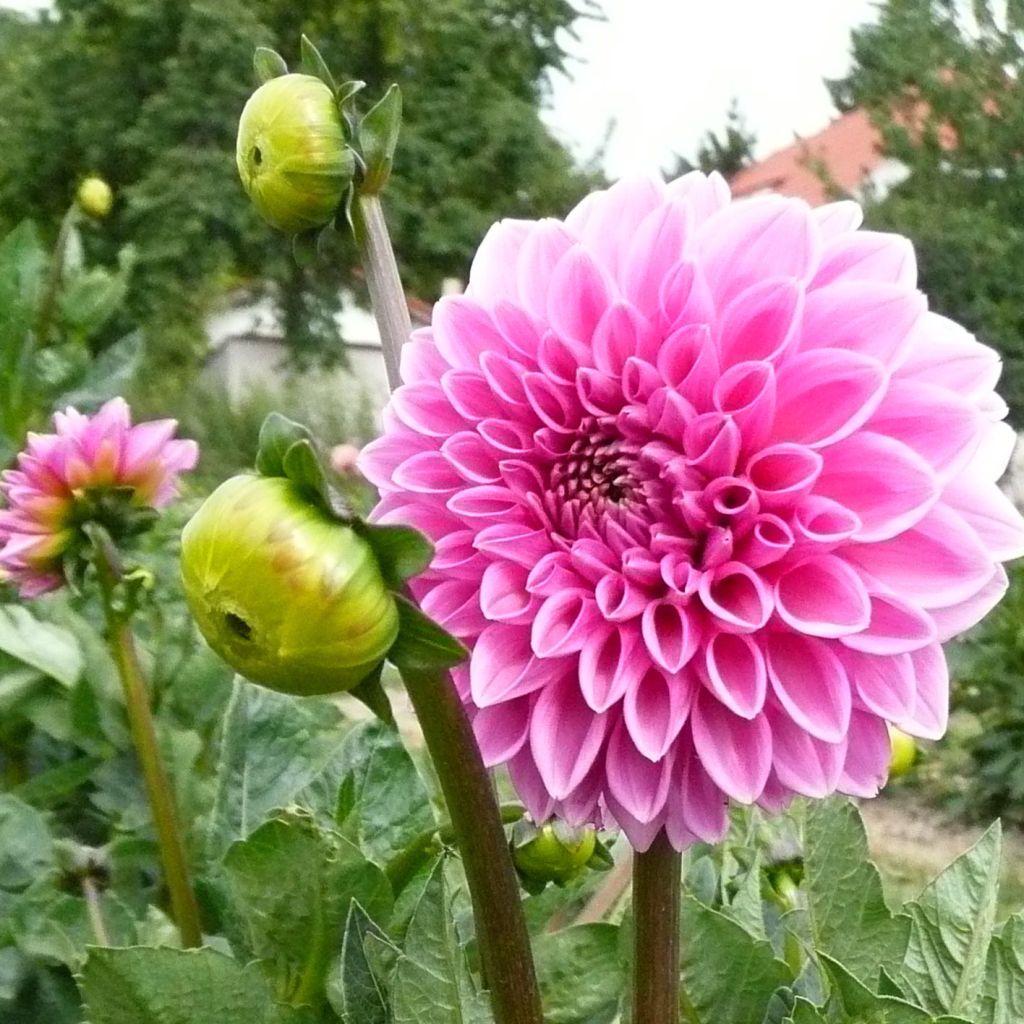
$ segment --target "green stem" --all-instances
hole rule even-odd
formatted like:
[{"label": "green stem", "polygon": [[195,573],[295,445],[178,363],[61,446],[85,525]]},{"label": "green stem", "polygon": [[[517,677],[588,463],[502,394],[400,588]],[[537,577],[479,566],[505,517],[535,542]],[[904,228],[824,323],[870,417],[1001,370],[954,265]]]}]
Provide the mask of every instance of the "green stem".
[{"label": "green stem", "polygon": [[78,208],[73,202],[63,217],[54,248],[46,281],[40,302],[36,324],[36,340],[39,347],[46,346],[56,313],[57,300],[63,277],[66,250],[71,231],[78,217]]},{"label": "green stem", "polygon": [[681,995],[680,966],[681,854],[673,848],[663,830],[648,851],[635,854],[633,880],[634,941],[633,946],[633,1007],[632,1024],[678,1024]]},{"label": "green stem", "polygon": [[485,986],[489,989],[496,1024],[542,1024],[541,1004],[518,884],[494,790],[481,757],[465,710],[448,673],[404,670],[403,677],[443,791],[469,887]]},{"label": "green stem", "polygon": [[129,621],[116,607],[115,589],[121,575],[114,552],[97,544],[96,566],[100,581],[107,624],[107,638],[122,684],[131,733],[141,768],[154,824],[173,916],[184,948],[202,945],[202,933],[198,906],[191,882],[187,857],[172,789],[161,758],[150,702],[148,688]]},{"label": "green stem", "polygon": [[90,875],[86,874],[81,878],[81,886],[91,927],[98,944],[109,947],[111,942],[107,931],[100,901],[99,891],[94,880]]}]

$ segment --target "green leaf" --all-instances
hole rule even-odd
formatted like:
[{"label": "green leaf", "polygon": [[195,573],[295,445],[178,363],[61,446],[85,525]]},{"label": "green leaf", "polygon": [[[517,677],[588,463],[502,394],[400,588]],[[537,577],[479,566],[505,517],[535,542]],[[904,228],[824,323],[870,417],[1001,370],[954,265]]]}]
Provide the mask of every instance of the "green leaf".
[{"label": "green leaf", "polygon": [[181,950],[166,948],[130,947],[126,948],[95,948],[90,951],[79,981],[90,1024],[285,1024],[291,1014],[273,1004],[265,980],[257,964],[243,966],[227,956],[211,949]]},{"label": "green leaf", "polygon": [[993,937],[988,953],[984,991],[979,1016],[979,1024],[1020,1024],[1024,1019],[1024,911],[1007,920],[1000,935]]},{"label": "green leaf", "polygon": [[135,331],[119,339],[90,361],[76,386],[60,395],[54,404],[58,406],[72,405],[81,410],[91,410],[97,408],[107,400],[125,391],[133,381],[142,361],[144,346],[142,333]]},{"label": "green leaf", "polygon": [[756,851],[750,866],[737,886],[735,893],[725,908],[725,912],[743,926],[750,934],[759,939],[767,939],[763,915],[761,890],[762,862],[760,851]]},{"label": "green leaf", "polygon": [[346,723],[340,710],[329,699],[289,697],[236,679],[224,717],[214,803],[210,817],[207,853],[212,860],[218,860],[233,841],[246,838],[267,819],[271,812],[294,803],[308,808],[328,822],[334,815],[338,785],[347,768],[342,739]]},{"label": "green leaf", "polygon": [[52,872],[56,864],[53,837],[43,815],[35,809],[12,795],[0,793],[0,889],[16,890],[24,888],[34,881]]},{"label": "green leaf", "polygon": [[823,955],[822,960],[833,983],[833,991],[846,1015],[842,1020],[855,1024],[969,1024],[960,1018],[944,1016],[936,1018],[924,1010],[904,1000],[895,997],[875,994],[841,964],[827,955]]},{"label": "green leaf", "polygon": [[691,896],[685,896],[682,905],[683,954],[682,969],[684,986],[699,1020],[705,1024],[749,1024],[761,1020],[774,991],[790,982],[790,974],[785,964],[776,959],[768,942],[756,939],[739,924],[727,916],[706,906]]},{"label": "green leaf", "polygon": [[924,891],[918,899],[907,906],[912,922],[909,940],[899,979],[908,996],[932,1012],[971,1015],[977,1010],[985,984],[986,962],[995,919],[1001,844],[1001,827],[996,821],[973,847],[947,867]]},{"label": "green leaf", "polygon": [[868,857],[867,839],[862,820],[855,806],[846,800],[837,799],[809,804],[804,828],[805,864],[803,888],[807,895],[811,937],[816,949],[837,959],[858,978],[874,984],[880,966],[899,963],[906,948],[909,922],[905,916],[893,916],[886,903],[879,873]]},{"label": "green leaf", "polygon": [[56,805],[65,799],[88,781],[97,767],[104,762],[98,756],[83,756],[63,763],[33,776],[13,789],[11,794],[36,807],[48,807]]},{"label": "green leaf", "polygon": [[253,64],[257,79],[262,84],[274,78],[288,74],[287,64],[281,55],[271,48],[265,47],[256,47],[253,58]]},{"label": "green leaf", "polygon": [[376,524],[361,522],[357,528],[373,549],[385,580],[390,587],[397,590],[408,580],[422,573],[428,566],[434,554],[434,547],[427,537],[413,527],[394,524]]},{"label": "green leaf", "polygon": [[265,418],[260,428],[255,467],[259,474],[268,477],[285,477],[284,460],[286,454],[293,445],[303,440],[313,442],[313,436],[305,426],[276,412],[271,412]]},{"label": "green leaf", "polygon": [[395,966],[391,987],[394,1024],[484,1024],[491,1019],[486,997],[473,989],[462,949],[458,943],[447,897],[443,860],[438,860],[421,892],[408,926],[401,955]]},{"label": "green leaf", "polygon": [[352,903],[346,923],[341,953],[327,981],[327,998],[343,1024],[388,1024],[388,1006],[386,997],[366,955],[365,944],[367,935],[373,935],[381,941],[387,941],[385,933],[379,928],[356,901]]},{"label": "green leaf", "polygon": [[826,1024],[825,1019],[812,1003],[798,996],[790,1016],[784,1024]]},{"label": "green leaf", "polygon": [[301,984],[305,997],[320,991],[329,961],[342,943],[343,928],[353,899],[358,901],[383,920],[389,914],[392,900],[390,886],[382,871],[364,858],[358,849],[335,832],[320,828],[311,816],[298,812],[284,812],[264,824],[246,839],[231,845],[222,864],[232,911],[241,922],[246,950],[254,957],[268,961],[277,982],[277,993],[281,1001],[293,1001]]},{"label": "green leaf", "polygon": [[62,628],[39,620],[26,608],[19,605],[0,605],[0,650],[53,678],[66,686],[71,686],[79,679],[82,669],[82,656],[78,643],[72,635]]},{"label": "green leaf", "polygon": [[352,835],[369,858],[382,867],[425,832],[436,828],[436,821],[428,793],[396,729],[380,721],[369,721],[353,729],[345,738],[339,751],[342,779],[338,793],[337,820],[347,834]]},{"label": "green leaf", "polygon": [[397,85],[392,84],[382,99],[362,118],[358,128],[358,137],[365,169],[360,191],[367,196],[381,191],[390,176],[401,124],[402,108],[401,94]]},{"label": "green leaf", "polygon": [[306,34],[302,34],[300,42],[301,58],[301,66],[304,73],[320,79],[337,95],[338,89],[337,84],[330,70],[318,49],[312,42]]},{"label": "green leaf", "polygon": [[620,927],[606,923],[595,923],[576,926],[538,936],[534,943],[535,957],[544,1006],[545,1020],[551,1024],[589,1024],[594,1020],[612,1018],[626,984],[626,968],[621,957]]},{"label": "green leaf", "polygon": [[464,661],[468,655],[466,648],[455,638],[427,616],[415,605],[400,595],[396,595],[400,626],[398,636],[388,653],[388,659],[402,671],[429,671],[454,667]]}]

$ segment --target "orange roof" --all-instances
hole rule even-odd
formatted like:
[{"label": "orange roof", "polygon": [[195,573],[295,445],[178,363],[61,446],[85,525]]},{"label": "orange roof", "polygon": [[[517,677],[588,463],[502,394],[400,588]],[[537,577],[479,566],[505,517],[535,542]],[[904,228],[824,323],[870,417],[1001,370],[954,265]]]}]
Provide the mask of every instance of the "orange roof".
[{"label": "orange roof", "polygon": [[842,115],[816,135],[803,139],[742,170],[731,179],[730,184],[734,195],[749,195],[768,190],[802,198],[812,205],[821,205],[832,198],[818,171],[821,166],[831,183],[842,192],[855,192],[883,159],[880,149],[880,139],[866,112],[858,109]]}]

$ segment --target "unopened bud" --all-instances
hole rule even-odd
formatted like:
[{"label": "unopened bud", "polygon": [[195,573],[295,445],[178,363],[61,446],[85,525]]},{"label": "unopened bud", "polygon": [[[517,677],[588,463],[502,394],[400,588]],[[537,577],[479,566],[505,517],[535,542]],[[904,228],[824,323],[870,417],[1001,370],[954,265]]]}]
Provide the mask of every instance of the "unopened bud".
[{"label": "unopened bud", "polygon": [[513,860],[524,884],[542,886],[548,882],[564,885],[582,874],[595,852],[597,843],[595,829],[588,827],[574,828],[562,822],[547,823],[539,828],[523,820],[517,825],[512,838]]}]

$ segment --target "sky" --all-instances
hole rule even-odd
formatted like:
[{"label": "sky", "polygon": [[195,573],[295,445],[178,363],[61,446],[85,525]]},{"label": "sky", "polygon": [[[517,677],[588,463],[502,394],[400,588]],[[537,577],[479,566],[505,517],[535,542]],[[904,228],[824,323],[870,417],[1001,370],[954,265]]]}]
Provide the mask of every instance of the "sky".
[{"label": "sky", "polygon": [[[834,113],[821,80],[842,75],[848,66],[850,28],[874,17],[874,0],[600,0],[605,20],[582,20],[578,25],[579,40],[568,40],[570,77],[555,76],[546,121],[582,160],[600,150],[612,123],[604,164],[609,175],[660,170],[670,164],[675,153],[693,155],[705,130],[722,127],[731,99],[736,96],[747,122],[758,138],[757,153],[763,156],[791,142],[795,133],[808,135],[823,127]],[[0,0],[0,5],[28,11],[49,7],[48,0]]]}]

